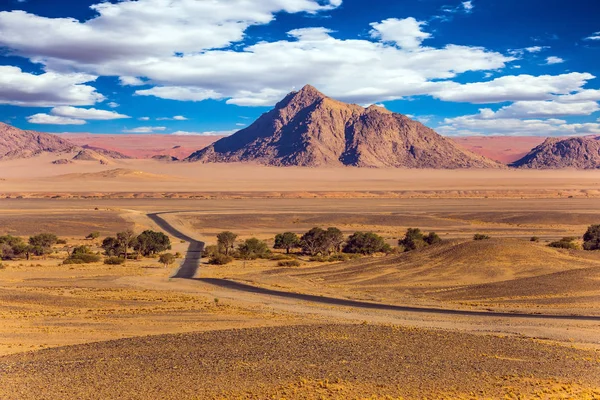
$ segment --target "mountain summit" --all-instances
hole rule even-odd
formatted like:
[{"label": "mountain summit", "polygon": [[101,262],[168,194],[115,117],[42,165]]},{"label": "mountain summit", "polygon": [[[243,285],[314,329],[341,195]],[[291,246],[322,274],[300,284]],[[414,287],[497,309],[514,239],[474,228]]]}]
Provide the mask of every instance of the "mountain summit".
[{"label": "mountain summit", "polygon": [[235,162],[250,161],[272,166],[337,166],[427,168],[500,168],[500,164],[466,150],[421,124],[403,115],[391,112],[382,107],[372,106],[366,108],[353,104],[348,104],[329,98],[308,84],[299,91],[290,93],[271,110],[260,117],[250,126],[205,148],[192,154],[187,160],[207,163],[216,162]]}]

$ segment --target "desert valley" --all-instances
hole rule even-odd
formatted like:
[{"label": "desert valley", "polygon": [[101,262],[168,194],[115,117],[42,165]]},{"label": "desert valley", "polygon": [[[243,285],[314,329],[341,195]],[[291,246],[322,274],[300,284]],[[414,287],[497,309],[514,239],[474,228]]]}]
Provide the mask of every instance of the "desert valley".
[{"label": "desert valley", "polygon": [[600,400],[600,63],[600,2],[585,0],[445,0],[369,2],[362,0],[4,0],[0,2],[0,400]]},{"label": "desert valley", "polygon": [[143,136],[55,135],[0,126],[0,240],[3,260],[0,269],[0,397],[8,399],[71,398],[151,398],[174,399],[241,398],[357,399],[410,398],[599,398],[600,392],[600,270],[599,232],[600,164],[599,140],[595,137],[552,139],[522,137],[504,143],[501,138],[445,138],[418,122],[375,106],[365,108],[336,101],[309,86],[289,95],[250,126],[225,138]]}]

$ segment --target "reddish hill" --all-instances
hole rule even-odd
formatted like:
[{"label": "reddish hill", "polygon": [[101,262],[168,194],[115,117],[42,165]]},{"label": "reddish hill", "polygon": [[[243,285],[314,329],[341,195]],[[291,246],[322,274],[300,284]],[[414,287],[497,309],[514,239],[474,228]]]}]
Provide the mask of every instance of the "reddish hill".
[{"label": "reddish hill", "polygon": [[542,143],[546,137],[526,136],[469,136],[467,137],[452,137],[451,139],[463,147],[475,153],[489,158],[502,163],[509,164],[522,158],[534,148]]},{"label": "reddish hill", "polygon": [[87,146],[94,149],[100,148],[121,153],[129,157],[136,158],[152,158],[155,156],[168,156],[182,159],[187,157],[194,152],[205,147],[222,138],[224,136],[180,135],[156,134],[108,134],[67,133],[59,135],[82,147]]},{"label": "reddish hill", "polygon": [[523,158],[513,163],[512,166],[521,168],[544,169],[577,168],[575,169],[596,169],[600,168],[600,137],[572,137],[568,138],[548,138],[540,145],[536,147]]},{"label": "reddish hill", "polygon": [[423,168],[501,168],[498,163],[468,151],[421,124],[405,116],[374,106],[367,108],[334,100],[324,95],[308,84],[298,92],[292,92],[272,110],[264,114],[250,126],[191,155],[187,161],[214,162],[228,162],[251,161],[273,166],[339,166]]},{"label": "reddish hill", "polygon": [[64,139],[52,134],[30,131],[25,131],[0,122],[0,159],[9,159],[30,157],[44,152],[57,153],[70,151],[76,148],[76,145]]}]

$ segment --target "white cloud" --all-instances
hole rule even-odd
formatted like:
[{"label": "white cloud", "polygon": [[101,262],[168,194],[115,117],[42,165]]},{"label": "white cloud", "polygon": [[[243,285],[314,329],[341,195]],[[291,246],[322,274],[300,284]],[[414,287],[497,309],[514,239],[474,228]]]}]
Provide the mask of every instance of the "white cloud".
[{"label": "white cloud", "polygon": [[154,96],[165,99],[184,101],[201,101],[209,99],[221,99],[223,96],[212,90],[207,90],[194,87],[178,87],[172,86],[166,87],[156,87],[145,90],[139,90],[135,92],[136,95],[147,96]]},{"label": "white cloud", "polygon": [[62,125],[82,125],[87,124],[85,120],[70,118],[63,117],[54,115],[50,115],[41,113],[30,116],[26,118],[28,122],[34,124]]},{"label": "white cloud", "polygon": [[175,116],[174,115],[173,120],[181,121],[185,121],[189,119],[184,116],[178,115],[179,116]]},{"label": "white cloud", "polygon": [[496,103],[510,101],[527,101],[550,100],[556,95],[564,95],[581,91],[584,85],[595,77],[588,73],[577,73],[573,72],[568,74],[535,76],[529,75],[515,75],[499,77],[491,81],[474,83],[460,84],[453,82],[442,82],[438,84],[438,90],[432,90],[432,96],[445,101],[480,103]]},{"label": "white cloud", "polygon": [[480,116],[482,119],[503,118],[552,118],[568,116],[580,116],[589,115],[600,110],[600,107],[597,102],[593,101],[573,103],[556,101],[525,101],[521,102],[516,102],[510,105],[501,108],[495,112],[490,109],[480,109]]},{"label": "white cloud", "polygon": [[565,60],[559,57],[553,56],[551,56],[546,58],[546,64],[549,65],[564,63]]},{"label": "white cloud", "polygon": [[158,126],[146,126],[142,127],[139,127],[131,129],[125,130],[122,131],[125,133],[149,133],[162,132],[166,130],[167,129],[166,127]]},{"label": "white cloud", "polygon": [[123,86],[141,86],[146,85],[146,83],[140,79],[136,77],[126,76],[123,76],[119,77],[120,84]]},{"label": "white cloud", "polygon": [[584,40],[600,40],[600,31],[594,33],[588,37],[584,38]]},{"label": "white cloud", "polygon": [[112,108],[116,108],[120,106],[121,105],[115,102],[109,102],[107,105]]},{"label": "white cloud", "polygon": [[474,6],[472,3],[472,1],[464,1],[463,0],[462,5],[466,13],[471,13],[474,8]]},{"label": "white cloud", "polygon": [[148,121],[151,119],[148,117],[141,117],[139,118],[138,119],[138,120],[143,121]]},{"label": "white cloud", "polygon": [[117,113],[118,112],[104,110],[100,110],[93,108],[88,109],[82,108],[78,108],[70,106],[60,106],[52,109],[50,112],[53,115],[62,117],[79,119],[86,120],[110,120],[130,118],[129,116]]},{"label": "white cloud", "polygon": [[533,46],[531,47],[524,48],[526,49],[524,50],[530,53],[537,53],[549,48],[551,48],[548,46]]},{"label": "white cloud", "polygon": [[372,23],[371,37],[382,40],[383,42],[396,43],[400,48],[411,49],[415,49],[419,47],[424,40],[430,38],[431,34],[421,30],[422,26],[426,25],[426,22],[418,21],[412,17],[402,19],[390,18],[378,23]]},{"label": "white cloud", "polygon": [[95,88],[84,83],[95,81],[97,77],[88,74],[76,73],[68,73],[64,74],[49,72],[37,75],[24,72],[18,67],[8,66],[0,66],[0,104],[7,104],[21,106],[50,107],[60,105],[91,105],[104,100],[104,96],[98,93]]},{"label": "white cloud", "polygon": [[483,118],[478,114],[446,119],[443,124],[436,129],[439,133],[452,136],[479,135],[503,135],[526,136],[564,136],[594,134],[600,134],[600,123],[574,123],[570,124],[563,120],[557,119],[523,119],[509,118],[503,119]]},{"label": "white cloud", "polygon": [[239,130],[230,130],[228,131],[213,131],[199,132],[177,131],[172,133],[172,135],[187,136],[227,136],[232,134],[238,131]]}]

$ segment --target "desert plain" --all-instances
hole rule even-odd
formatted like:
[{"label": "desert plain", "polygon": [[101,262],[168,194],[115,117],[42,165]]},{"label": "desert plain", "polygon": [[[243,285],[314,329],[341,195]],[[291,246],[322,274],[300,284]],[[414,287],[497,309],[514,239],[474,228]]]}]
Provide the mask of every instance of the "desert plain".
[{"label": "desert plain", "polygon": [[[153,398],[176,399],[239,398],[363,399],[404,398],[594,398],[600,397],[600,252],[548,248],[548,242],[567,236],[581,236],[589,225],[600,222],[600,171],[479,170],[420,170],[337,168],[277,168],[245,164],[194,164],[139,160],[114,160],[111,165],[81,162],[76,165],[53,165],[48,154],[31,159],[0,162],[0,233],[24,237],[43,232],[54,232],[70,246],[85,244],[100,252],[100,239],[126,229],[165,231],[182,258],[166,269],[152,257],[128,261],[126,265],[62,264],[68,253],[59,247],[47,257],[2,262],[0,277],[0,399],[75,398]],[[237,260],[225,266],[209,265],[204,258],[192,277],[172,278],[188,260],[189,239],[213,245],[219,232],[228,230],[238,234],[238,242],[255,236],[272,246],[275,234],[287,231],[303,233],[315,226],[339,228],[346,236],[358,231],[376,232],[394,247],[408,227],[437,232],[443,243],[413,252],[374,255],[332,262],[295,254],[300,266],[281,267],[276,260]],[[99,241],[84,239],[92,231],[101,232]],[[473,241],[475,233],[491,236],[489,240]]]}]

